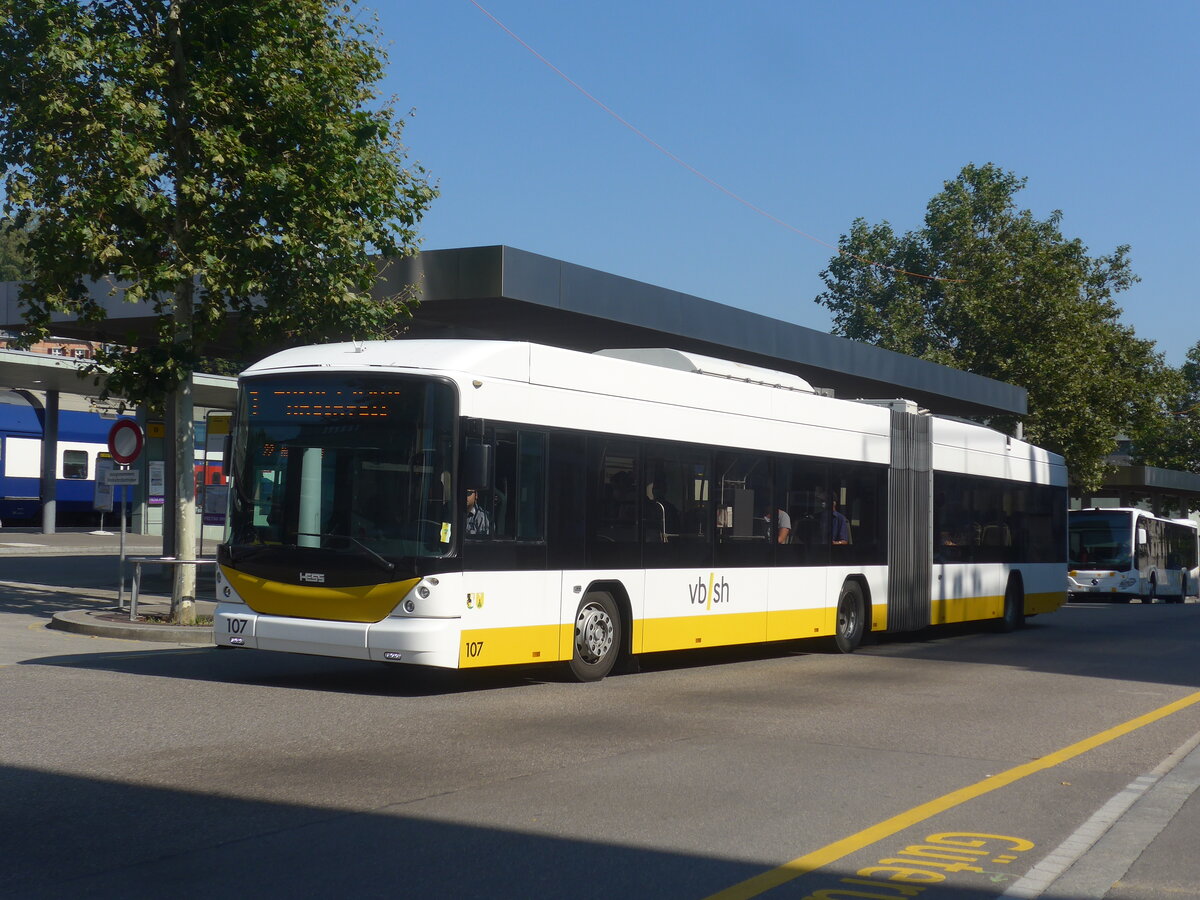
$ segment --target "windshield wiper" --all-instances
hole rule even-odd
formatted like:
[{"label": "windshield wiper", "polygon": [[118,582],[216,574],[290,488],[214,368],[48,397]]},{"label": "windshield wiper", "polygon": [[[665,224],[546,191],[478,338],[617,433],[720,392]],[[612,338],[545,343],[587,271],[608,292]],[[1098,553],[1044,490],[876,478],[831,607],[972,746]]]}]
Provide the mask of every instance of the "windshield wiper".
[{"label": "windshield wiper", "polygon": [[315,536],[322,539],[331,538],[347,540],[361,550],[363,554],[369,557],[387,571],[390,572],[395,570],[395,564],[387,559],[353,536],[344,534],[328,533],[308,533],[298,532],[297,536]]},{"label": "windshield wiper", "polygon": [[278,549],[279,545],[256,544],[248,545],[239,545],[230,543],[229,547],[230,559],[234,564],[239,563],[257,556],[271,549]]}]

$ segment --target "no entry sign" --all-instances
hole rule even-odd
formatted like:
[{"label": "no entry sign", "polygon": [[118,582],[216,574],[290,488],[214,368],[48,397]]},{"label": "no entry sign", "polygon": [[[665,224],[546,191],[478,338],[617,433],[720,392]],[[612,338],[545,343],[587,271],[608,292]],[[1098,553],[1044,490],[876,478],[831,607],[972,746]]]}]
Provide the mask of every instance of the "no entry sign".
[{"label": "no entry sign", "polygon": [[127,465],[133,462],[139,456],[144,444],[144,437],[141,427],[132,419],[118,419],[111,428],[108,437],[108,448],[113,458],[118,464]]}]

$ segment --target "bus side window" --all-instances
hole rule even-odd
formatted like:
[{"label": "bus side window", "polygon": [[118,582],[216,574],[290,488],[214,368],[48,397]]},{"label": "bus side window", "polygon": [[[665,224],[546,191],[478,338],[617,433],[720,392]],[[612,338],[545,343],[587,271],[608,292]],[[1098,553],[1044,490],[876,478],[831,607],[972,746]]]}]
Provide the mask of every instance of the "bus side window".
[{"label": "bus side window", "polygon": [[517,463],[517,434],[515,430],[497,428],[494,435],[494,468],[490,490],[481,492],[478,502],[482,504],[491,521],[491,538],[512,540],[515,532]]},{"label": "bus side window", "polygon": [[494,463],[490,487],[479,492],[477,501],[487,516],[491,528],[487,535],[476,535],[494,540],[540,542],[545,540],[546,498],[546,434],[539,432],[497,427],[492,438]]},{"label": "bus side window", "polygon": [[860,464],[843,464],[834,464],[832,468],[825,523],[829,529],[828,539],[833,547],[834,560],[851,560],[864,564],[887,562],[887,505],[888,475],[885,467]]},{"label": "bus side window", "polygon": [[824,507],[825,484],[828,476],[828,464],[815,460],[794,458],[779,460],[776,467],[774,507],[784,510],[789,515],[790,527],[788,543],[777,545],[776,565],[825,565],[829,558],[828,521]]},{"label": "bus side window", "polygon": [[717,454],[714,480],[716,491],[716,526],[718,543],[766,542],[772,538],[778,526],[771,505],[769,474],[767,457],[760,454],[726,452]]},{"label": "bus side window", "polygon": [[791,523],[782,507],[773,503],[771,485],[771,463],[768,455],[742,451],[728,451],[716,453],[713,474],[713,489],[715,493],[716,564],[722,566],[770,566],[775,561],[775,542],[788,540],[791,533]]},{"label": "bus side window", "polygon": [[518,437],[517,506],[516,539],[523,541],[545,541],[546,501],[546,435],[542,433],[522,431]]},{"label": "bus side window", "polygon": [[591,541],[599,545],[638,541],[638,525],[640,510],[638,499],[639,464],[636,446],[625,443],[614,443],[610,445],[598,447],[599,457],[596,470],[598,475],[597,494],[590,529]]},{"label": "bus side window", "polygon": [[713,533],[714,519],[711,510],[707,454],[692,449],[669,444],[654,444],[647,449],[642,503],[643,537],[647,543],[708,542]]}]

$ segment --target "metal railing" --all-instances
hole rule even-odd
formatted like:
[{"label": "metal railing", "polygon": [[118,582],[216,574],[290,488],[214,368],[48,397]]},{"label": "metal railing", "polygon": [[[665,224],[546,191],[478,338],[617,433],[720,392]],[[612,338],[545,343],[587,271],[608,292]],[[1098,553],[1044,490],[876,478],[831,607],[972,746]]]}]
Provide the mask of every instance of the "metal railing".
[{"label": "metal railing", "polygon": [[[217,562],[214,558],[183,559],[172,557],[127,557],[126,561],[133,564],[133,576],[130,600],[130,621],[136,621],[138,614],[138,605],[142,575],[142,566],[147,565],[158,565],[172,567],[183,565],[193,565],[198,567],[213,565]],[[172,601],[171,613],[174,614],[174,601]]]}]

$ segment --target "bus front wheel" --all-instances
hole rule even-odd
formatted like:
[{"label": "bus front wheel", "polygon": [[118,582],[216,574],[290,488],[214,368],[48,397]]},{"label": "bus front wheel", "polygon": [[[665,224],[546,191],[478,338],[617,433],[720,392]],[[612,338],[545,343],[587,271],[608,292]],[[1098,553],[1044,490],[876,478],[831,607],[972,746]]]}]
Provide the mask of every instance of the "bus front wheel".
[{"label": "bus front wheel", "polygon": [[572,674],[581,682],[599,681],[609,674],[619,656],[622,632],[620,612],[612,596],[603,592],[587,593],[580,603],[575,617],[573,651],[570,667]]},{"label": "bus front wheel", "polygon": [[835,639],[838,650],[844,653],[851,653],[859,647],[862,641],[866,625],[866,612],[865,603],[861,587],[857,582],[847,581],[843,587],[838,601]]}]

